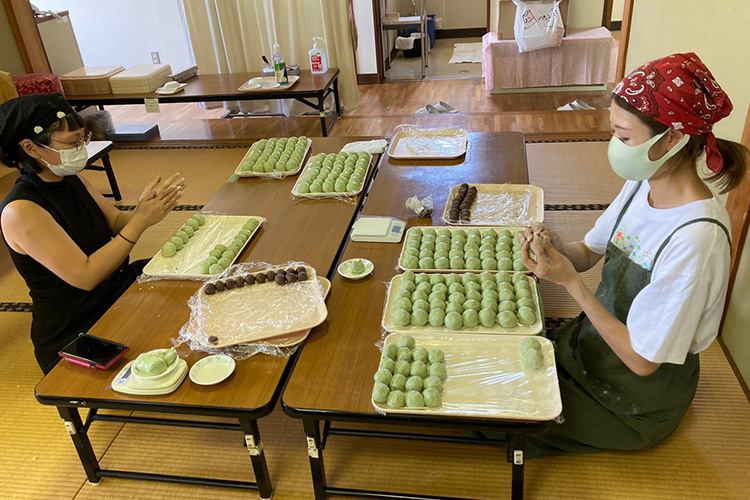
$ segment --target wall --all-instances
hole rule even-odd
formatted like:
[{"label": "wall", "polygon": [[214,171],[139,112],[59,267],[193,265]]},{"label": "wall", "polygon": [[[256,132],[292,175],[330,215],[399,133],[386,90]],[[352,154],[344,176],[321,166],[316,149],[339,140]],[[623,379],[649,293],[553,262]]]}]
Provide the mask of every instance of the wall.
[{"label": "wall", "polygon": [[569,2],[568,19],[568,28],[577,29],[597,27],[602,26],[602,16],[604,4],[604,0],[572,0]]},{"label": "wall", "polygon": [[377,74],[376,41],[374,27],[374,22],[373,5],[371,0],[354,0],[353,5],[358,37],[358,46],[356,54],[358,74]]},{"label": "wall", "polygon": [[15,76],[26,73],[25,67],[14,37],[4,4],[0,4],[0,47],[3,47],[0,51],[0,69],[8,72]]},{"label": "wall", "polygon": [[178,71],[193,65],[192,51],[186,29],[183,24],[179,0],[161,0],[156,2],[148,0],[121,0],[114,2],[103,2],[95,0],[34,0],[34,4],[41,10],[68,10],[85,66],[118,65],[127,67],[139,64],[151,64],[151,51],[159,52],[162,63],[170,64],[173,70]]},{"label": "wall", "polygon": [[624,5],[624,0],[614,0],[613,5],[611,20],[614,21],[621,21],[623,17]]},{"label": "wall", "polygon": [[[658,2],[635,2],[634,6],[626,71],[630,71],[642,63],[675,52],[695,51],[711,70],[713,74],[732,99],[734,106],[734,113],[717,124],[714,130],[722,138],[740,141],[750,102],[750,68],[747,64],[746,45],[737,41],[747,40],[747,21],[750,17],[750,3],[746,0],[725,0],[711,3],[710,9],[702,2],[686,2],[682,0],[662,0]],[[750,242],[745,245],[722,335],[724,340],[746,381],[750,382],[750,338],[747,327],[750,322],[750,303],[747,290],[750,290]]]},{"label": "wall", "polygon": [[426,0],[426,8],[428,14],[435,14],[437,18],[443,18],[443,29],[480,28],[486,29],[487,4],[487,0],[463,0],[459,1],[451,0]]}]

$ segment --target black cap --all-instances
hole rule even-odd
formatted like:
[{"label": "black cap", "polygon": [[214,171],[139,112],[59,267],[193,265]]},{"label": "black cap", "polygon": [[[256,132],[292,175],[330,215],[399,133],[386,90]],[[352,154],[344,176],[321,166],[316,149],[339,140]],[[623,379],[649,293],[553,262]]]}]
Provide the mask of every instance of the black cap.
[{"label": "black cap", "polygon": [[21,140],[33,138],[54,123],[68,115],[74,113],[73,109],[60,93],[40,94],[26,95],[9,100],[0,106],[0,148],[7,154],[15,150]]}]

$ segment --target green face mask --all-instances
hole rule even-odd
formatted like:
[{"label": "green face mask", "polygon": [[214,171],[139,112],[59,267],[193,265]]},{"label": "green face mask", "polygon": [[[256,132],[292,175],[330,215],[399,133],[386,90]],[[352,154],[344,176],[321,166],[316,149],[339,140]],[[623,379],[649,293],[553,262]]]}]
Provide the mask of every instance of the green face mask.
[{"label": "green face mask", "polygon": [[678,144],[676,145],[662,157],[653,161],[648,158],[648,150],[670,130],[664,132],[637,146],[628,146],[615,136],[611,138],[608,149],[608,159],[615,173],[626,180],[642,181],[648,179],[669,159],[682,150],[689,140],[690,136],[685,134]]}]

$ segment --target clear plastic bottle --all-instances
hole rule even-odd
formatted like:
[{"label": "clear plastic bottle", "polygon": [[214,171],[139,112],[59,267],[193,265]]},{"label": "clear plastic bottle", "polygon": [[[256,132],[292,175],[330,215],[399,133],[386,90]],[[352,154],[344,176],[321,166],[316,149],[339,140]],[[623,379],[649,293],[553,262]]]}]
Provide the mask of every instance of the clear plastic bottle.
[{"label": "clear plastic bottle", "polygon": [[326,42],[323,38],[317,37],[313,37],[313,48],[309,52],[309,57],[312,74],[320,74],[325,73],[328,69],[326,50],[318,47],[317,43],[319,39],[327,46]]},{"label": "clear plastic bottle", "polygon": [[282,85],[287,85],[289,82],[287,73],[286,64],[284,57],[279,44],[274,44],[273,51],[273,57],[272,57],[275,76],[277,84]]}]

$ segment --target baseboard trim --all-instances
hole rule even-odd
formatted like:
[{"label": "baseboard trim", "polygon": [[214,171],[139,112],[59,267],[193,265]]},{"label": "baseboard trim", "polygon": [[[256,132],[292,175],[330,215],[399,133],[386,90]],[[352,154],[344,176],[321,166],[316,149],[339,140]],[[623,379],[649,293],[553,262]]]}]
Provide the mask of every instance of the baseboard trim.
[{"label": "baseboard trim", "polygon": [[374,74],[357,74],[357,85],[369,85],[376,84],[380,83],[377,72]]},{"label": "baseboard trim", "polygon": [[596,84],[592,85],[579,85],[559,86],[537,87],[519,88],[497,89],[490,90],[490,94],[501,94],[524,93],[551,92],[584,92],[588,91],[595,92],[602,92],[607,90],[608,84]]},{"label": "baseboard trim", "polygon": [[471,28],[449,29],[444,29],[436,30],[435,35],[435,39],[456,38],[474,38],[481,37],[487,32],[486,28]]}]

